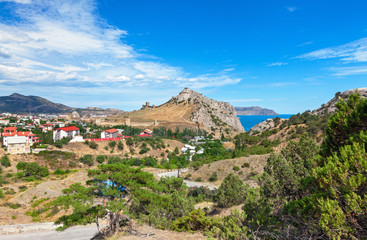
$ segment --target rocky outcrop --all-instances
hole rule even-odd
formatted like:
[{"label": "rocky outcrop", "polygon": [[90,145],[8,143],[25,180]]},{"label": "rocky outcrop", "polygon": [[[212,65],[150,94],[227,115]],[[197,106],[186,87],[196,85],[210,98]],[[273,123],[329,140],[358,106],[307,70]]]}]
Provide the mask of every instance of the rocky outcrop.
[{"label": "rocky outcrop", "polygon": [[319,108],[311,112],[313,113],[311,114],[322,115],[333,113],[336,111],[336,103],[341,99],[347,100],[347,99],[350,94],[358,92],[361,96],[362,97],[367,98],[367,88],[358,88],[356,89],[348,90],[342,93],[339,92],[335,94],[334,98],[333,98],[325,104],[324,104]]},{"label": "rocky outcrop", "polygon": [[235,108],[237,115],[280,115],[273,110],[259,107],[260,106],[254,106],[250,107],[235,107]]},{"label": "rocky outcrop", "polygon": [[185,88],[180,94],[172,98],[168,103],[182,104],[193,105],[194,107],[189,120],[196,124],[202,124],[208,129],[213,130],[220,129],[231,128],[236,131],[244,131],[244,129],[236,115],[235,109],[230,103],[217,101],[204,96],[201,94],[192,90]]}]

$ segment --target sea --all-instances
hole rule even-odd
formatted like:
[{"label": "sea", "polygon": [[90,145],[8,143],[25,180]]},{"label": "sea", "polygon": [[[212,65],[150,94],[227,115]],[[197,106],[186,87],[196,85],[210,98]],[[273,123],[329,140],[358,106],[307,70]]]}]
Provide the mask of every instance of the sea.
[{"label": "sea", "polygon": [[274,118],[277,117],[285,119],[289,119],[293,114],[282,114],[278,115],[239,115],[237,116],[240,120],[241,123],[245,130],[245,131],[249,131],[252,127],[261,122],[270,118]]}]

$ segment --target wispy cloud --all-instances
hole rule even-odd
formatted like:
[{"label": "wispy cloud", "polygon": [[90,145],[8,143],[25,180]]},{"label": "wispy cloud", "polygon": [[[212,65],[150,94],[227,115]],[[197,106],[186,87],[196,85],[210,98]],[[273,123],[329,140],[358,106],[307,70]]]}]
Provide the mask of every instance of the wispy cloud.
[{"label": "wispy cloud", "polygon": [[[104,89],[103,95],[118,89],[122,91],[136,87],[145,87],[151,91],[155,89],[166,89],[179,86],[198,88],[214,87],[238,83],[242,80],[231,73],[232,69],[226,69],[217,73],[194,75],[179,67],[163,63],[157,57],[144,54],[125,43],[129,32],[110,25],[97,14],[97,3],[92,0],[75,1],[71,0],[56,1],[44,0],[13,0],[8,3],[13,15],[13,21],[0,22],[0,78],[2,86],[6,85],[30,86],[26,89],[32,89],[32,86],[38,86],[39,92],[46,91],[46,86],[52,84],[54,88],[66,88],[65,93],[89,91],[92,87]],[[93,93],[99,91],[93,89]],[[108,84],[109,88],[105,88]]]},{"label": "wispy cloud", "polygon": [[272,63],[265,65],[269,67],[276,66],[283,66],[289,64],[285,62],[275,62],[273,63]]},{"label": "wispy cloud", "polygon": [[297,58],[302,58],[311,60],[320,59],[339,58],[345,62],[367,62],[367,38],[363,38],[340,46],[331,47],[318,50],[298,56]]},{"label": "wispy cloud", "polygon": [[297,47],[301,47],[313,44],[315,42],[311,41],[307,41],[307,42],[302,43],[298,45],[297,46]]},{"label": "wispy cloud", "polygon": [[338,67],[330,68],[331,71],[336,72],[332,75],[338,76],[342,76],[357,75],[363,75],[367,74],[367,66],[356,66],[352,67]]},{"label": "wispy cloud", "polygon": [[293,6],[285,6],[286,10],[290,11],[288,12],[293,12],[298,9],[297,7]]}]

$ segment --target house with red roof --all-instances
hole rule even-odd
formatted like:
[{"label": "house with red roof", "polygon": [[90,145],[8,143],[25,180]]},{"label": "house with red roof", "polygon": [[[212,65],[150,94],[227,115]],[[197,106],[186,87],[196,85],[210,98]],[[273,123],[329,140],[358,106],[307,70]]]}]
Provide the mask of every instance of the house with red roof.
[{"label": "house with red roof", "polygon": [[68,127],[59,128],[55,130],[54,129],[53,136],[53,140],[55,141],[60,140],[65,137],[73,139],[76,135],[80,135],[80,131],[78,127],[74,126],[70,126]]},{"label": "house with red roof", "polygon": [[11,154],[28,153],[30,152],[30,148],[34,143],[39,142],[39,138],[34,134],[30,132],[6,132],[2,134],[3,138],[3,145],[7,146],[7,151]]},{"label": "house with red roof", "polygon": [[101,132],[101,136],[102,140],[104,138],[117,138],[119,134],[119,133],[117,129],[107,129],[109,130],[105,130]]},{"label": "house with red roof", "polygon": [[4,127],[3,129],[3,133],[13,133],[17,132],[17,127]]}]

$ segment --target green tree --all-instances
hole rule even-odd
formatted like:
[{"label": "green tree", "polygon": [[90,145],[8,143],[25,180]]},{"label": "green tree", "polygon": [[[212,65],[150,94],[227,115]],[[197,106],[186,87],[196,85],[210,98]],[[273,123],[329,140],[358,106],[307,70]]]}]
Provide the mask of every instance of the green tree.
[{"label": "green tree", "polygon": [[229,174],[223,181],[219,188],[216,196],[215,197],[215,201],[220,208],[229,207],[243,203],[245,199],[245,192],[247,188],[243,182],[238,176],[233,174]]},{"label": "green tree", "polygon": [[0,160],[2,166],[6,167],[10,167],[11,165],[10,161],[7,155],[5,155],[1,158],[1,162]]}]

